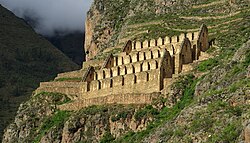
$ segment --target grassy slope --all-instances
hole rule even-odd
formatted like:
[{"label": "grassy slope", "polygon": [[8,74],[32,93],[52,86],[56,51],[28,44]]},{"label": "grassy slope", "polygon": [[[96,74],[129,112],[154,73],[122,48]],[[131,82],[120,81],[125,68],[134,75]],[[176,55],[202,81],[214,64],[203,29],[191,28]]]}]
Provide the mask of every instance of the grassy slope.
[{"label": "grassy slope", "polygon": [[[204,137],[207,142],[238,142],[243,129],[244,122],[249,119],[249,105],[245,104],[241,105],[245,100],[249,98],[250,80],[244,78],[249,64],[249,47],[247,47],[248,51],[242,55],[247,57],[244,61],[238,62],[232,64],[231,60],[236,51],[250,38],[250,18],[249,13],[250,9],[247,1],[237,1],[237,6],[230,6],[227,2],[216,6],[210,6],[206,7],[189,9],[181,11],[177,14],[173,12],[173,15],[151,16],[152,18],[143,19],[141,15],[137,15],[132,19],[137,19],[138,22],[144,22],[146,23],[152,20],[162,20],[165,22],[158,25],[152,25],[140,27],[142,30],[146,29],[150,29],[152,34],[142,34],[137,37],[140,38],[149,38],[157,36],[164,36],[167,30],[168,35],[177,34],[183,31],[199,27],[203,22],[209,26],[210,38],[216,38],[216,45],[219,46],[208,51],[215,56],[214,58],[200,63],[197,68],[198,71],[206,72],[205,77],[201,78],[201,83],[213,83],[198,97],[193,97],[194,92],[190,94],[192,101],[183,99],[180,103],[185,102],[186,104],[184,109],[177,107],[169,113],[164,111],[169,109],[165,108],[158,114],[164,116],[155,116],[156,120],[144,131],[137,133],[130,133],[119,139],[115,142],[150,142],[154,141],[159,142],[191,142],[196,137]],[[183,19],[184,15],[186,17],[192,17],[197,16],[204,17],[211,16],[215,18],[199,20],[194,19]],[[239,11],[241,12],[234,16],[223,18],[216,18],[217,16],[230,14]],[[211,78],[217,76],[220,71],[228,74],[223,74],[215,78]],[[131,21],[131,26],[138,23],[135,21]],[[132,31],[138,29],[138,26],[134,29],[129,29]],[[236,101],[235,105],[231,103]],[[213,69],[216,65],[218,68]],[[189,89],[194,90],[195,87]],[[202,138],[198,138],[200,141]]]},{"label": "grassy slope", "polygon": [[15,114],[16,110],[20,103],[26,100],[30,96],[32,92],[38,85],[40,81],[47,81],[53,78],[57,73],[67,71],[73,70],[79,67],[69,59],[53,46],[46,40],[41,36],[36,34],[30,26],[26,24],[23,20],[18,18],[8,10],[0,6],[0,111],[0,121],[1,119],[0,128],[0,136],[3,129],[11,120]]}]

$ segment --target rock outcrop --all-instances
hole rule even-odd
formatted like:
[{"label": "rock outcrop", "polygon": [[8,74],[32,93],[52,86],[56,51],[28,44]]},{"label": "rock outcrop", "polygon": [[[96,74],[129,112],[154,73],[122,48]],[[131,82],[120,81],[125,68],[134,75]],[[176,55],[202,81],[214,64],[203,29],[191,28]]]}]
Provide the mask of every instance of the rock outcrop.
[{"label": "rock outcrop", "polygon": [[244,131],[245,143],[250,143],[250,124],[248,124],[245,129]]},{"label": "rock outcrop", "polygon": [[3,142],[5,143],[20,142],[60,142],[64,143],[77,142],[85,142],[87,141],[96,142],[100,141],[107,132],[111,133],[116,138],[121,136],[129,131],[134,131],[136,132],[145,129],[147,125],[152,119],[151,117],[147,117],[139,119],[135,117],[137,110],[144,106],[135,106],[127,107],[120,105],[105,106],[97,107],[95,106],[75,112],[58,111],[57,107],[61,104],[65,103],[70,100],[66,95],[58,94],[51,94],[47,93],[34,96],[31,100],[25,103],[20,106],[16,117],[14,122],[7,128],[5,132]]},{"label": "rock outcrop", "polygon": [[[145,15],[156,15],[154,16],[165,14],[172,12],[176,10],[182,10],[197,2],[192,0],[178,1],[152,0],[146,1],[148,0],[137,1],[139,0],[111,0],[107,1],[101,0],[95,0],[90,9],[88,13],[87,18],[85,24],[85,46],[84,46],[86,54],[86,61],[96,58],[103,50],[107,48],[116,46],[120,48],[123,43],[123,38],[127,33],[130,26],[130,21],[133,22],[135,17],[140,14]],[[127,40],[132,40],[131,38]]]}]

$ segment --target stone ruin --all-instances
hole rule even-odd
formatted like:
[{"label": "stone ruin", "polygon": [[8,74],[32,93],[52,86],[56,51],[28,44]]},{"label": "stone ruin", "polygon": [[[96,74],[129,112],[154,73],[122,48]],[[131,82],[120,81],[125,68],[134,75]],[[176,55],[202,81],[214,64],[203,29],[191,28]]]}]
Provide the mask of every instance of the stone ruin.
[{"label": "stone ruin", "polygon": [[183,68],[183,65],[192,63],[193,61],[198,60],[201,53],[206,51],[209,47],[208,38],[208,28],[203,24],[198,32],[181,34],[177,36],[160,38],[156,39],[141,41],[128,41],[120,53],[116,55],[111,54],[103,61],[94,60],[83,63],[83,67],[82,70],[59,74],[56,79],[78,78],[82,80],[78,81],[62,81],[44,82],[40,83],[40,87],[35,92],[36,95],[42,92],[52,92],[66,94],[75,102],[63,105],[59,108],[66,110],[77,110],[83,107],[94,105],[99,105],[112,103],[125,104],[146,104],[150,103],[155,95],[154,93],[159,93],[166,85],[167,79],[171,78],[181,73]]}]

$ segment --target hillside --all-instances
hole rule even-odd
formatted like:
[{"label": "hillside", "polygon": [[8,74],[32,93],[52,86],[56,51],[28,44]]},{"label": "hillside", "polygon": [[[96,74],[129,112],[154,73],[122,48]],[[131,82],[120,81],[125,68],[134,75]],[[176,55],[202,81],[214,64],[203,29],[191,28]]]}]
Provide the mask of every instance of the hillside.
[{"label": "hillside", "polygon": [[0,5],[0,112],[0,132],[1,136],[4,128],[13,120],[16,113],[17,109],[21,103],[27,100],[31,95],[34,89],[38,87],[40,81],[47,81],[53,79],[57,73],[74,70],[79,67],[58,50],[51,44],[45,39],[41,36],[35,33],[33,29],[22,20],[17,17],[12,13]]},{"label": "hillside", "polygon": [[219,142],[250,142],[250,44],[250,9],[250,0],[222,0],[211,0],[207,1],[185,0],[168,1],[162,0],[95,0],[88,14],[86,25],[85,49],[88,60],[93,59],[102,61],[110,53],[114,54],[120,51],[126,40],[141,40],[177,35],[181,33],[196,31],[203,23],[208,26],[211,47],[206,53],[207,57],[191,65],[191,70],[183,73],[173,79],[173,82],[166,92],[162,92],[150,105],[120,105],[114,104],[110,105],[92,106],[76,111],[62,111],[58,107],[72,102],[68,95],[45,92],[32,96],[30,100],[21,105],[15,120],[5,131],[3,142],[106,142],[128,143],[143,142],[155,143],[160,142],[206,142],[210,143]]},{"label": "hillside", "polygon": [[[67,56],[74,62],[80,66],[85,59],[85,54],[83,50],[84,40],[83,42],[84,37],[84,33],[80,31],[73,31],[75,32],[67,33],[66,34],[63,32],[56,32],[52,35],[48,36],[48,35],[44,37],[49,41],[57,48],[61,51]],[[26,22],[33,27],[34,30],[35,28],[36,26],[37,28],[37,21],[35,21],[35,19],[30,18],[32,17],[25,16],[24,18],[25,22]]]},{"label": "hillside", "polygon": [[82,65],[82,62],[85,61],[85,54],[83,50],[83,46],[84,44],[83,40],[84,38],[84,34],[80,32],[72,32],[74,33],[63,35],[57,34],[50,37],[46,37],[47,40],[49,41],[56,47],[66,55],[74,62],[79,65]]}]

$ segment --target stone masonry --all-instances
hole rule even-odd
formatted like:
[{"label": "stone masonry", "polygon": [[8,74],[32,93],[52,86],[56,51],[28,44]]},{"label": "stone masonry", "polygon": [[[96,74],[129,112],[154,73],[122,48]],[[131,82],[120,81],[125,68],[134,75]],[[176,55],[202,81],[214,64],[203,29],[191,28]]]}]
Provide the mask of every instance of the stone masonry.
[{"label": "stone masonry", "polygon": [[[108,96],[112,96],[113,101],[108,100],[111,103],[129,104],[131,103],[126,101],[126,96],[132,99],[134,94],[134,99],[139,101],[143,94],[147,96],[147,100],[141,100],[140,104],[148,104],[152,98],[148,95],[154,95],[151,93],[159,93],[165,86],[164,80],[182,72],[183,65],[192,63],[193,61],[198,60],[201,53],[206,51],[209,47],[208,42],[208,30],[206,26],[202,25],[199,31],[191,33],[182,34],[178,36],[169,37],[167,36],[163,38],[141,41],[128,41],[120,53],[116,55],[111,54],[103,61],[97,61],[93,60],[84,63],[82,70],[59,74],[56,79],[67,78],[78,78],[82,80],[78,81],[62,81],[46,82],[40,83],[40,87],[34,92],[37,94],[41,92],[53,92],[67,94],[72,100],[77,101],[78,105],[82,101],[83,106],[77,106],[80,108],[87,106],[104,104]],[[65,108],[64,105],[63,110],[72,109],[74,108]],[[69,105],[74,105],[74,102]],[[135,96],[139,94],[141,96]],[[123,98],[119,98],[120,95]],[[87,101],[87,104],[83,103]]]}]

